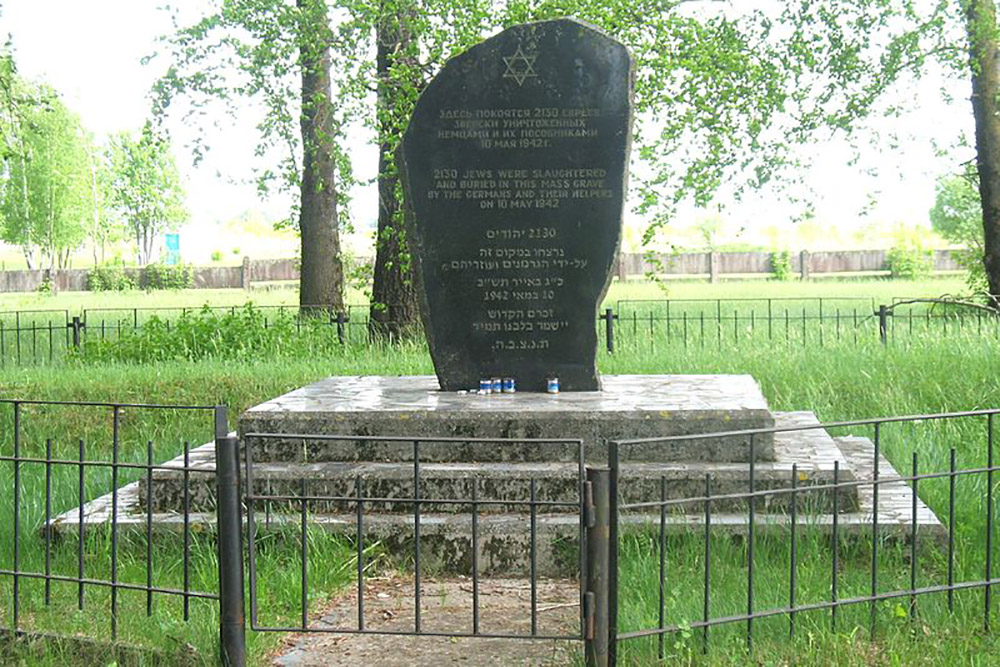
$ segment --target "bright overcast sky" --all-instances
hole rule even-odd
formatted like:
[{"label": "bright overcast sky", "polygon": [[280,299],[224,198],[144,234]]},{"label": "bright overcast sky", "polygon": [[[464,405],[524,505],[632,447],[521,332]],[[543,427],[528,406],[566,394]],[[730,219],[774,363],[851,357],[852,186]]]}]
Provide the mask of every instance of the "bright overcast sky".
[{"label": "bright overcast sky", "polygon": [[[148,112],[147,92],[164,65],[143,66],[139,59],[155,50],[155,38],[171,28],[167,14],[147,0],[8,0],[2,3],[0,33],[12,35],[19,71],[26,77],[44,80],[56,88],[99,139],[111,132],[140,129]],[[909,136],[898,149],[876,143],[864,152],[863,164],[880,166],[879,177],[867,176],[860,167],[846,166],[850,152],[843,143],[818,143],[804,149],[815,156],[815,165],[805,180],[815,193],[816,220],[850,228],[873,222],[927,223],[927,213],[933,202],[934,176],[952,167],[955,159],[968,160],[972,152],[954,154],[952,161],[935,157],[933,140],[947,144],[972,127],[966,82],[951,85],[958,102],[947,106],[937,95],[939,82],[932,81],[911,92],[919,104],[908,118],[890,123]],[[247,210],[258,209],[274,219],[285,215],[289,202],[277,196],[261,203],[253,186],[233,184],[251,179],[253,128],[226,121],[226,132],[212,133],[212,150],[207,160],[196,169],[182,147],[176,147],[178,164],[185,179],[193,226],[232,218]],[[728,211],[727,215],[736,226],[747,227],[786,222],[800,211],[769,196],[755,197]],[[375,212],[372,192],[355,192],[354,219],[359,229],[372,222]],[[360,177],[371,177],[375,162],[375,149],[360,142],[352,154],[363,156],[357,168]],[[175,0],[174,6],[196,12],[200,0]],[[860,213],[876,192],[878,204],[865,219]],[[183,137],[184,128],[173,128]]]}]

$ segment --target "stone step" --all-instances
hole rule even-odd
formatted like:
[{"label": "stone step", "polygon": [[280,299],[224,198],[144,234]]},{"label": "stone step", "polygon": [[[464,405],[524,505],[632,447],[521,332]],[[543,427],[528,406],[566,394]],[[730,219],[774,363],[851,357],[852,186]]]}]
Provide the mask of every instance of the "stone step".
[{"label": "stone step", "polygon": [[[326,462],[322,463],[268,463],[252,465],[254,495],[274,497],[269,503],[277,510],[300,507],[296,497],[312,497],[307,506],[314,512],[354,512],[358,480],[367,511],[404,513],[413,512],[414,468],[412,464]],[[427,463],[420,466],[420,497],[425,500],[471,501],[474,484],[482,501],[501,501],[481,507],[482,513],[529,512],[531,480],[535,482],[538,513],[577,512],[580,476],[578,465],[559,463],[499,463],[468,464]],[[660,497],[662,487],[668,499],[696,497],[703,493],[706,475],[711,479],[713,494],[737,494],[748,490],[749,469],[747,464],[688,463],[626,463],[621,468],[620,487],[623,503]],[[818,511],[829,511],[833,504],[830,491],[809,492],[808,487],[832,483],[832,469],[807,464],[798,470],[799,502]],[[165,471],[154,474],[152,504],[154,511],[168,511],[183,507],[183,474]],[[788,489],[791,484],[791,466],[783,463],[760,463],[755,466],[755,489]],[[194,475],[189,481],[192,509],[211,507],[214,480]],[[470,512],[468,503],[449,504],[427,504],[425,508],[448,513]],[[843,489],[840,501],[844,512],[857,507],[854,489]],[[787,507],[789,494],[765,497],[760,506]],[[719,500],[718,509],[737,508],[746,504],[739,500]],[[140,502],[144,509],[149,501],[145,481],[140,486]],[[852,480],[851,471],[844,469],[841,481]],[[544,503],[561,503],[556,507]]]},{"label": "stone step", "polygon": [[[300,505],[293,497],[301,497],[303,480],[311,512],[353,512],[357,478],[361,480],[363,496],[369,511],[412,513],[413,463],[372,463],[319,461],[305,463],[287,462],[254,462],[252,468],[254,495],[282,497],[271,502],[274,510]],[[445,463],[430,461],[420,465],[420,495],[424,500],[471,500],[473,484],[477,484],[480,500],[501,502],[481,508],[484,513],[528,511],[526,503],[530,497],[530,480],[536,480],[536,499],[543,503],[563,503],[569,506],[539,505],[539,513],[572,512],[579,501],[579,465],[574,463],[527,462]],[[840,481],[853,480],[852,471],[832,438],[822,429],[777,433],[773,441],[778,461],[755,463],[754,470],[756,490],[785,489],[791,486],[793,464],[797,465],[798,486],[804,487],[798,502],[819,511],[829,511],[833,505],[829,490],[809,492],[808,487],[833,483],[834,463],[840,461]],[[623,462],[620,485],[623,502],[660,497],[661,479],[666,481],[666,498],[673,499],[702,496],[706,475],[711,479],[713,494],[740,494],[749,488],[749,463],[663,462],[659,463]],[[183,456],[164,464],[178,471],[159,470],[154,473],[152,501],[153,511],[176,511],[184,506]],[[192,510],[214,508],[214,481],[211,475],[190,473],[188,485]],[[779,427],[814,426],[819,423],[812,412],[780,413],[776,416]],[[214,450],[211,442],[190,452],[190,466],[195,470],[212,469]],[[850,511],[858,505],[854,487],[840,490],[841,511]],[[790,495],[780,494],[763,498],[761,508],[787,506]],[[435,504],[437,511],[467,512],[468,504]],[[717,501],[718,509],[739,509],[745,504],[739,499]],[[144,479],[140,484],[140,504],[145,509],[148,495]]]},{"label": "stone step", "polygon": [[[756,381],[747,375],[604,375],[601,392],[523,393],[481,396],[466,392],[441,392],[435,376],[387,377],[330,377],[249,409],[240,417],[239,430],[255,461],[326,461],[413,461],[413,437],[440,439],[421,443],[420,460],[444,462],[579,462],[581,442],[588,462],[601,463],[606,459],[606,443],[611,439],[656,438],[770,428],[775,422]],[[749,437],[728,436],[710,439],[684,440],[630,447],[621,460],[653,462],[677,461],[746,462],[750,457]],[[775,460],[771,435],[756,436],[752,453],[757,461]],[[342,435],[344,440],[318,440],[307,436],[319,434]],[[373,438],[359,440],[349,436]]]},{"label": "stone step", "polygon": [[[524,573],[527,569],[532,548],[528,517],[523,513],[481,515],[478,546],[483,574]],[[469,572],[472,556],[472,514],[427,511],[421,514],[421,550],[423,562],[458,572]],[[536,550],[540,572],[546,576],[570,573],[576,568],[580,522],[578,513],[539,515],[537,523]],[[877,521],[884,536],[907,539],[912,528],[912,492],[887,460],[879,458],[880,489]],[[363,530],[367,540],[379,540],[393,554],[412,553],[414,519],[412,514],[364,513]],[[844,461],[842,471],[851,471],[855,480],[862,483],[873,478],[875,449],[867,438],[843,437],[831,440]],[[857,507],[836,517],[841,535],[859,535],[862,540],[871,530],[874,507],[871,486],[859,487]],[[118,491],[118,513],[120,531],[144,533],[147,516],[139,501],[139,482],[133,482]],[[255,523],[259,531],[284,531],[297,534],[300,518],[297,514],[255,510]],[[713,534],[741,534],[747,531],[748,513],[723,510],[712,503]],[[346,512],[335,514],[309,514],[309,524],[351,537],[357,534],[356,515]],[[695,512],[670,511],[666,518],[667,531],[700,535],[704,524],[703,508]],[[83,524],[90,527],[104,525],[111,519],[112,495],[108,494],[88,503],[83,509]],[[789,515],[773,505],[757,513],[755,524],[758,535],[771,530],[788,531]],[[622,513],[621,523],[625,530],[652,532],[658,530],[659,514],[647,510]],[[945,530],[932,511],[918,498],[916,520],[922,539],[943,537]],[[829,532],[835,519],[830,513],[808,511],[800,505],[799,526],[804,531]],[[175,511],[153,513],[154,531],[181,531],[184,525],[182,513]],[[53,532],[70,534],[79,528],[80,509],[72,509],[51,521]],[[198,530],[214,531],[216,524],[214,512],[198,511],[191,514],[189,523]],[[192,451],[192,466],[205,464],[204,452]],[[788,418],[808,420],[808,413],[797,413]],[[658,492],[642,501],[657,500]]]}]

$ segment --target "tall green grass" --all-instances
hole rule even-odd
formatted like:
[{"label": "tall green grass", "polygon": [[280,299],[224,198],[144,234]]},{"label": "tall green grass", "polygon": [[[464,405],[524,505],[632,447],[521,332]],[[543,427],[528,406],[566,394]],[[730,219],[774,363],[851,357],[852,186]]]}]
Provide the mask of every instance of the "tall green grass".
[{"label": "tall green grass", "polygon": [[[807,345],[755,339],[686,346],[660,338],[629,340],[622,334],[615,355],[600,352],[599,365],[603,373],[747,373],[755,376],[774,410],[813,410],[825,421],[994,407],[1000,405],[1000,349],[995,339],[966,332],[958,339],[930,335],[905,345],[895,341],[886,348],[875,339],[833,338]],[[327,375],[404,375],[433,373],[427,353],[419,344],[391,348],[348,345],[304,358],[181,359],[152,363],[99,363],[0,371],[0,396],[35,399],[229,405],[231,425],[242,410]],[[787,619],[762,622],[753,660],[760,664],[987,664],[979,653],[997,649],[992,635],[982,634],[981,593],[960,594],[956,616],[943,613],[940,599],[921,600],[919,621],[903,618],[896,603],[880,604],[878,636],[872,642],[866,635],[867,609],[843,612],[840,633],[830,633],[824,614],[801,615],[796,642],[787,641]],[[178,600],[157,599],[153,620],[146,620],[144,593],[121,592],[121,638],[181,656],[189,643],[205,663],[215,660],[218,618],[214,602],[192,602],[191,621],[183,622]],[[943,470],[950,446],[958,447],[961,467],[980,465],[985,459],[983,424],[926,424],[886,429],[882,447],[897,467],[907,467],[911,450],[919,450],[922,470]],[[68,408],[25,408],[22,446],[24,454],[38,454],[51,436],[60,455],[73,456],[76,439],[84,438],[93,457],[109,457],[110,421],[107,410]],[[46,609],[40,582],[24,581],[21,623],[27,628],[108,637],[107,590],[88,587],[85,611],[77,612],[74,584],[52,584],[53,605]],[[212,437],[210,419],[153,411],[126,411],[122,431],[122,460],[144,461],[146,440],[153,439],[159,460],[180,454],[186,441],[198,445]],[[647,627],[656,621],[658,552],[648,536],[633,535],[623,544],[623,628]],[[261,601],[269,623],[298,617],[297,536],[266,541],[260,553]],[[701,538],[695,534],[670,540],[668,618],[678,622],[699,618]],[[745,545],[738,539],[713,537],[714,613],[740,613],[745,589]],[[351,579],[351,544],[310,532],[313,611]],[[984,539],[981,533],[984,483],[962,481],[958,514],[961,575],[982,576]],[[26,463],[22,467],[23,500],[22,567],[37,570],[44,565],[44,545],[39,532],[43,517],[44,467]],[[713,652],[702,658],[698,632],[681,632],[666,643],[671,662],[706,664],[745,664],[740,626],[712,631]],[[787,540],[779,535],[762,537],[756,554],[760,605],[780,604],[787,592]],[[824,594],[830,551],[823,541],[803,535],[800,602]],[[192,589],[215,591],[215,544],[209,536],[197,535],[192,550]],[[155,577],[158,585],[179,586],[180,546],[173,537],[156,538]],[[843,546],[844,590],[865,591],[868,546],[863,539]],[[145,583],[145,544],[143,537],[129,537],[121,543],[121,580]],[[95,530],[86,540],[88,576],[107,576],[109,536]],[[896,544],[883,549],[883,584],[890,587],[908,576],[907,554]],[[75,468],[67,466],[55,475],[54,513],[76,505]],[[942,565],[940,548],[927,542],[921,549],[921,582],[938,581]],[[71,537],[55,547],[52,571],[75,572],[76,543]],[[656,656],[655,641],[625,645],[625,657],[635,664],[649,664]],[[921,497],[942,515],[948,493],[942,483],[921,484]],[[11,465],[0,464],[0,516],[10,516]],[[261,664],[278,637],[250,632],[254,660]],[[0,567],[10,568],[12,536],[9,520],[0,524]],[[0,625],[10,624],[11,579],[0,577]],[[110,490],[108,475],[88,470],[88,499]],[[11,409],[0,406],[1,451],[11,452]]]}]

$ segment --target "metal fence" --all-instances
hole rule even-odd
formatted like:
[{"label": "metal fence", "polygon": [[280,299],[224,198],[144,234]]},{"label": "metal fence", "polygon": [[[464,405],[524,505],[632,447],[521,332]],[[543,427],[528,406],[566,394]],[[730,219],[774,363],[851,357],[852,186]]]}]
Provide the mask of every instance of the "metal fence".
[{"label": "metal fence", "polygon": [[[901,298],[879,305],[874,299],[849,297],[813,298],[771,298],[619,300],[596,316],[601,345],[607,352],[664,349],[730,349],[744,346],[801,347],[866,344],[879,341],[886,345],[906,345],[943,340],[1000,342],[1000,317],[987,309],[957,305],[923,303]],[[183,318],[203,312],[219,318],[237,314],[244,306],[208,307],[195,308],[109,308],[85,309],[78,317],[65,310],[37,310],[0,313],[0,367],[62,364],[70,352],[90,342],[111,343],[138,333],[155,320],[170,334]],[[387,341],[370,326],[370,305],[348,305],[343,312],[293,306],[254,306],[253,325],[265,329],[282,326],[293,335],[312,336],[319,352],[341,345],[366,346]],[[382,323],[391,340],[397,328],[405,329],[407,337],[421,337],[420,326],[399,326],[390,321]]]},{"label": "metal fence", "polygon": [[[555,512],[575,526],[577,553],[570,568],[574,574],[587,571],[586,530],[587,500],[583,441],[575,439],[535,439],[246,433],[244,439],[250,629],[259,632],[300,632],[338,634],[369,634],[536,640],[583,640],[587,636],[586,581],[581,577],[578,600],[579,622],[576,631],[540,628],[539,602],[540,560],[544,545],[539,536],[539,521]],[[366,548],[372,541],[369,524],[374,514],[403,522],[402,531],[410,534],[408,567],[412,569],[413,618],[409,626],[371,627],[366,611]],[[339,531],[353,539],[357,601],[355,622],[346,624],[317,623],[311,620],[307,531],[316,526]],[[480,587],[488,569],[496,576],[499,565],[480,562],[499,529],[497,512],[516,512],[528,515],[515,531],[502,533],[505,540],[514,540],[527,562],[505,565],[530,586],[529,603],[521,612],[530,619],[524,630],[488,626],[481,620]],[[465,628],[431,628],[421,611],[424,586],[422,560],[428,552],[426,530],[440,525],[445,514],[449,550],[466,553],[456,574],[469,576],[471,604]],[[259,572],[256,555],[261,532],[291,527],[297,534],[300,573],[299,624],[274,626],[259,619]],[[334,447],[337,461],[352,460],[355,474],[334,472],[331,478],[287,480],[275,490],[271,480],[257,479],[254,448],[266,451],[281,447],[302,452],[301,462],[322,461]],[[496,466],[514,449],[527,453],[535,463],[552,459],[575,471],[560,491],[550,487],[550,478],[533,476],[501,488],[486,489],[469,456]],[[429,466],[439,473],[455,455],[449,452],[461,452],[460,478],[432,481],[424,468]],[[379,473],[395,480],[398,486],[368,489],[377,485]],[[436,514],[429,525],[427,514]]]},{"label": "metal fence", "polygon": [[[138,619],[156,617],[160,607],[180,603],[184,622],[191,618],[193,606],[203,602],[218,603],[238,580],[233,560],[217,559],[215,549],[194,551],[189,490],[192,477],[218,479],[218,516],[239,503],[235,477],[226,478],[227,468],[236,473],[236,449],[226,450],[227,410],[221,406],[169,405],[0,399],[0,481],[7,490],[0,499],[0,523],[3,536],[0,552],[0,577],[7,601],[0,613],[0,626],[10,636],[46,634],[109,637],[113,643],[122,638],[122,626],[127,623],[132,635],[143,627]],[[123,516],[122,508],[144,483],[151,490],[153,475],[161,470],[184,475],[184,501],[179,508],[179,542],[160,543],[162,536],[154,533],[151,497],[143,520]],[[190,431],[216,439],[219,467],[189,464],[189,443],[154,443],[146,432],[132,426],[138,414],[166,420],[181,414]],[[51,429],[52,414],[57,411],[71,411],[80,431],[77,435]],[[197,589],[192,572],[214,567],[217,561],[219,576],[210,578],[207,589]],[[239,529],[234,534],[220,535],[220,543],[234,549],[240,565]],[[183,464],[170,466],[157,462],[183,448]],[[86,617],[71,620],[72,610],[89,612]],[[98,626],[106,621],[107,635]]]},{"label": "metal fence", "polygon": [[868,298],[742,298],[738,299],[618,300],[616,310],[606,309],[599,319],[603,321],[605,348],[612,352],[617,347],[638,350],[669,347],[687,349],[727,349],[750,345],[764,345],[774,347],[820,347],[839,344],[856,345],[877,342],[887,345],[919,343],[944,339],[1000,341],[1000,317],[987,309],[960,305],[934,304],[899,298],[888,304],[879,304]]},{"label": "metal fence", "polygon": [[[780,631],[771,626],[771,636],[794,639],[798,627],[826,623],[834,630],[866,625],[874,637],[880,617],[880,604],[901,599],[906,605],[900,613],[912,622],[920,619],[920,600],[944,597],[943,613],[954,615],[957,596],[980,590],[982,625],[989,630],[994,613],[993,590],[1000,582],[994,571],[995,496],[994,425],[1000,412],[996,409],[750,430],[684,437],[617,441],[609,444],[611,539],[609,664],[642,664],[666,657],[668,637],[683,635],[707,654],[713,630],[738,625],[747,651],[752,651],[762,624],[783,619],[787,625]],[[676,499],[667,498],[667,478],[661,479],[661,496],[647,500],[621,502],[621,460],[633,447],[721,438],[743,438],[750,448],[747,488],[737,493],[713,493],[713,476],[705,474],[703,495]],[[798,466],[791,466],[785,488],[760,488],[755,474],[754,445],[765,437],[819,430],[838,432],[860,430],[871,436],[871,479],[844,479],[835,463],[832,482],[802,486]],[[650,545],[650,570],[657,578],[642,584],[655,593],[640,614],[635,614],[637,581],[622,582],[621,551],[631,538]],[[932,429],[922,451],[911,451],[909,473],[880,477],[884,447],[889,443],[900,455],[919,429]],[[881,525],[880,491],[904,484],[909,487],[907,507],[895,510],[909,513],[909,521]],[[826,583],[807,586],[798,578],[802,562],[801,541],[805,535],[820,536],[804,559],[828,562]],[[919,507],[928,495],[938,499],[936,510],[946,513],[941,535],[922,535]],[[869,492],[871,505],[858,521],[851,522],[841,516],[841,491]],[[686,601],[671,619],[668,601],[672,571],[684,582]],[[820,521],[807,509],[810,498],[829,493],[833,504],[828,521]],[[743,505],[743,519],[735,524],[718,520],[720,503]],[[779,553],[777,566],[774,547],[763,560],[756,552],[765,530]],[[713,552],[738,540],[736,565]],[[867,607],[864,621],[843,619],[847,608]],[[763,597],[756,582],[768,567],[770,588]],[[729,592],[728,606],[721,610],[715,598],[721,588]],[[742,611],[732,596],[734,586],[745,593]],[[784,602],[774,576],[774,567],[782,571]],[[967,535],[964,549],[956,549],[956,530]],[[845,585],[848,574],[864,574],[866,582],[859,578]],[[771,516],[762,517],[764,503],[771,504]],[[687,520],[675,522],[677,512],[687,513]],[[670,538],[679,533],[687,549]],[[621,620],[627,610],[633,626]],[[895,552],[896,559],[882,557],[884,552]],[[971,463],[959,468],[959,456]],[[644,639],[655,644],[637,647]],[[785,509],[774,515],[776,503]]]},{"label": "metal fence", "polygon": [[[884,617],[882,608],[896,600],[908,620],[969,613],[971,595],[982,625],[991,627],[999,578],[995,574],[995,426],[1000,409],[861,420],[607,443],[608,467],[587,467],[604,449],[585,450],[582,440],[246,433],[242,442],[227,434],[225,407],[1,400],[0,483],[11,491],[0,495],[0,526],[7,526],[0,555],[0,583],[9,586],[9,606],[0,612],[0,624],[16,635],[44,629],[45,620],[64,623],[69,609],[93,610],[87,632],[106,619],[112,640],[144,627],[138,621],[156,616],[160,607],[179,600],[186,622],[201,602],[220,606],[219,645],[222,664],[242,666],[246,659],[244,590],[249,594],[250,629],[256,631],[582,641],[588,664],[642,664],[669,657],[668,637],[682,635],[707,653],[718,634],[735,632],[751,651],[761,636],[787,638],[821,624],[843,629],[867,626],[873,634]],[[650,486],[633,485],[623,494],[622,470],[631,448],[722,438],[747,443],[746,489],[715,493],[713,476],[706,474],[703,494],[676,498],[666,476],[658,479],[658,495],[643,499]],[[760,483],[754,448],[765,439],[817,430],[845,439],[869,436],[871,479],[850,476],[834,461],[832,480],[804,484],[797,465],[789,465],[787,484]],[[396,539],[396,550],[412,577],[413,616],[390,627],[371,623],[366,607],[370,550],[387,515],[410,537]],[[309,555],[312,530],[344,534],[353,550],[356,606],[350,622],[318,622]],[[469,580],[471,604],[463,627],[436,627],[421,605],[428,549],[446,523],[454,555],[457,541],[467,545],[453,564]],[[261,612],[261,544],[274,533],[288,553],[270,565],[298,564],[297,622],[270,623]],[[567,629],[547,629],[541,618],[539,586],[556,524],[563,526],[561,547],[569,578],[579,581],[572,605],[577,622]],[[514,571],[530,588],[523,631],[492,627],[480,615],[483,582],[502,574],[502,566]],[[164,420],[180,414],[193,431],[209,431],[214,439],[215,464],[194,463],[189,445],[162,448],[151,442],[137,411]],[[154,522],[154,476],[163,473],[180,482],[179,544],[160,543]],[[216,529],[210,549],[194,548],[192,488],[210,489],[206,502]],[[533,472],[518,471],[512,484],[490,486],[477,466],[509,467],[527,453]],[[48,414],[69,409],[80,424],[81,438],[49,432]],[[285,460],[298,473],[262,477],[259,460]],[[142,519],[121,514],[126,495],[146,492]],[[909,452],[907,473],[886,475],[885,451],[897,460]],[[843,496],[864,493],[866,501],[846,514]],[[503,566],[482,559],[507,543]],[[441,473],[454,459],[463,461],[461,474]],[[926,504],[946,519],[932,529]],[[199,588],[193,573],[212,570]],[[334,475],[323,476],[323,464],[334,464]]]}]

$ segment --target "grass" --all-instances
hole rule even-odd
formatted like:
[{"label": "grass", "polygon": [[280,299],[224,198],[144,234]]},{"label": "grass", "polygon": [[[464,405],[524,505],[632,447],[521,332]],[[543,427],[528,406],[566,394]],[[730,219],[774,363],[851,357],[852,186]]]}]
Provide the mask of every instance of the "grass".
[{"label": "grass", "polygon": [[[862,296],[881,302],[890,302],[893,297],[932,296],[964,293],[963,280],[954,276],[914,281],[879,279],[839,279],[829,278],[805,282],[795,281],[780,282],[768,280],[746,281],[728,281],[712,284],[701,281],[671,280],[655,284],[640,280],[612,283],[606,300],[613,303],[625,299],[688,299],[757,298],[764,294],[776,298],[800,298]],[[72,316],[86,309],[181,308],[198,308],[206,304],[217,306],[239,306],[249,301],[262,306],[298,305],[298,292],[294,289],[259,290],[249,292],[239,289],[191,290],[174,291],[80,292],[62,292],[54,295],[31,293],[0,293],[0,312],[23,310],[67,310]],[[345,301],[350,304],[362,304],[367,302],[361,292],[351,291]]]},{"label": "grass", "polygon": [[[939,329],[883,347],[874,335],[809,338],[772,339],[737,322],[736,334],[683,343],[655,327],[653,342],[621,325],[616,354],[599,353],[599,365],[604,373],[749,373],[757,379],[774,410],[814,410],[825,421],[994,407],[1000,404],[1000,342],[969,328],[943,337]],[[248,407],[330,374],[424,374],[434,372],[424,348],[414,345],[391,349],[351,345],[306,358],[176,361],[148,364],[100,364],[0,369],[0,396],[43,399],[228,405],[231,420]],[[958,594],[956,615],[944,613],[941,598],[920,600],[920,620],[911,622],[905,602],[880,604],[878,634],[868,639],[866,607],[842,611],[840,631],[830,632],[824,613],[800,614],[796,641],[787,641],[787,619],[761,621],[753,660],[758,664],[985,664],[998,648],[994,635],[982,632],[982,593]],[[121,592],[121,638],[163,651],[175,661],[194,653],[209,665],[215,660],[218,621],[215,602],[192,601],[191,620],[185,623],[179,599],[157,599],[153,620],[147,620],[144,593]],[[46,609],[40,582],[23,582],[21,622],[28,628],[108,637],[107,591],[88,586],[85,611],[78,612],[75,585],[52,584],[52,606]],[[926,425],[886,429],[883,444],[887,456],[899,466],[917,449],[923,471],[944,469],[949,445],[958,447],[960,467],[984,463],[982,424]],[[56,451],[70,457],[77,438],[85,438],[91,455],[108,457],[110,419],[106,410],[71,408],[24,408],[22,450],[27,453],[44,451],[45,438],[56,438]],[[210,418],[192,419],[161,411],[128,411],[122,430],[123,459],[144,460],[146,439],[154,440],[157,459],[175,456],[187,441],[198,444],[211,438]],[[298,618],[298,536],[277,536],[264,545],[260,554],[262,620],[270,624]],[[656,622],[658,550],[648,537],[634,534],[623,544],[623,629],[647,627]],[[670,540],[668,620],[700,619],[702,537],[690,534]],[[319,533],[309,533],[312,609],[352,580],[352,545]],[[713,614],[741,613],[745,594],[745,545],[740,539],[713,538]],[[747,664],[741,625],[712,631],[712,652],[700,656],[700,632],[680,632],[665,643],[672,662],[713,665]],[[36,537],[44,515],[42,465],[23,465],[22,568],[44,568],[44,542]],[[958,517],[962,575],[982,575],[982,481],[970,480],[961,490]],[[788,587],[787,540],[778,535],[761,538],[757,548],[759,605],[782,604]],[[800,603],[824,596],[829,575],[829,548],[805,536],[800,546]],[[196,535],[191,553],[191,588],[206,591],[216,590],[214,544],[208,536]],[[182,545],[172,538],[155,538],[155,579],[174,588],[182,583]],[[843,591],[865,592],[869,546],[862,540],[843,545]],[[758,290],[758,294],[805,294],[812,285],[765,283],[690,286],[716,298]],[[122,542],[121,580],[145,582],[145,540],[134,536]],[[907,552],[891,542],[882,550],[883,587],[909,582]],[[94,664],[56,650],[41,653],[29,646],[13,652],[9,662],[28,664]],[[55,473],[55,513],[76,505],[76,469],[70,465]],[[87,537],[88,574],[107,576],[109,537],[96,531]],[[922,583],[941,579],[941,549],[924,543],[920,555]],[[623,646],[626,664],[649,664],[656,656],[656,644],[643,640]],[[52,571],[75,572],[76,541],[71,538],[56,546]],[[921,497],[941,514],[948,496],[942,483],[921,484]],[[261,664],[279,637],[250,632],[253,661]],[[10,625],[11,579],[0,578],[0,626]],[[827,283],[849,297],[894,283]],[[0,567],[10,568],[12,532],[8,521],[0,529]],[[1,451],[11,451],[10,409],[0,406]],[[108,476],[88,471],[87,497],[108,492]],[[954,290],[941,281],[905,285],[929,295]],[[11,489],[11,466],[0,465],[0,488]],[[0,516],[10,516],[10,493],[0,494]],[[671,283],[681,294],[689,286]]]}]

